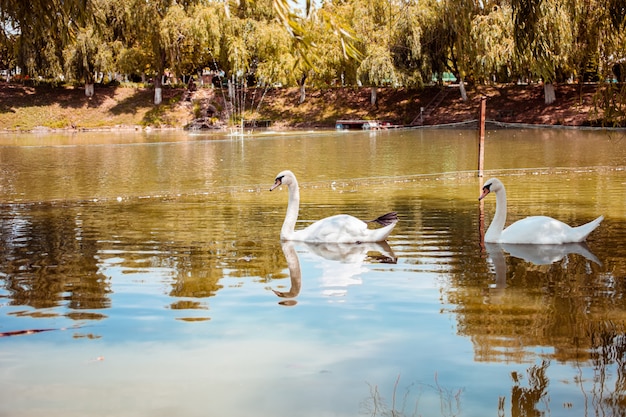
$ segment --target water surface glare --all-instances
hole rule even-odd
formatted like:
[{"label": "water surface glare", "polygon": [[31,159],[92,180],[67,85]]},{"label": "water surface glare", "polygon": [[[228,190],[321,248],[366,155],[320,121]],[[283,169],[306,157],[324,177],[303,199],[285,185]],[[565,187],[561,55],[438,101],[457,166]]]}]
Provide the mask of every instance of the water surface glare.
[{"label": "water surface glare", "polygon": [[[375,132],[259,132],[241,137],[179,132],[0,135],[0,414],[10,416],[281,416],[423,415],[427,416],[624,415],[626,332],[626,132],[618,131],[558,129],[515,129],[487,131],[484,178],[477,177],[477,133],[471,130],[419,129]],[[279,235],[289,195],[285,187],[268,192],[278,171],[292,169],[300,181],[301,203],[298,228],[331,214],[347,213],[369,220],[394,209],[401,218],[387,244],[319,245],[280,242]],[[496,210],[493,195],[478,203],[482,182],[495,175],[508,187],[508,224],[530,215],[545,214],[577,226],[604,214],[605,219],[585,243],[550,247],[483,244],[481,238]]]}]

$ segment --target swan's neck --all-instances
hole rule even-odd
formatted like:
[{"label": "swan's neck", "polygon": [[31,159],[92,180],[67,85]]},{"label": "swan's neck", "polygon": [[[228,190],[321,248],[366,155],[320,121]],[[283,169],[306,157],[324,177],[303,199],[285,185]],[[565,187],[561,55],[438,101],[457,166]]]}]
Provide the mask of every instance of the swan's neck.
[{"label": "swan's neck", "polygon": [[288,189],[289,193],[289,197],[286,215],[284,221],[281,231],[281,239],[286,240],[290,240],[294,233],[296,223],[298,218],[300,197],[299,192],[299,187],[297,182],[289,184]]},{"label": "swan's neck", "polygon": [[301,279],[302,275],[298,256],[292,242],[287,242],[282,245],[283,251],[287,262],[290,275],[291,284],[291,288],[288,292],[284,294],[287,297],[294,297],[298,295],[300,291],[301,287]]},{"label": "swan's neck", "polygon": [[507,203],[506,192],[504,188],[496,192],[496,209],[495,214],[489,227],[485,235],[485,242],[497,242],[499,239],[504,227],[506,221],[507,209]]}]

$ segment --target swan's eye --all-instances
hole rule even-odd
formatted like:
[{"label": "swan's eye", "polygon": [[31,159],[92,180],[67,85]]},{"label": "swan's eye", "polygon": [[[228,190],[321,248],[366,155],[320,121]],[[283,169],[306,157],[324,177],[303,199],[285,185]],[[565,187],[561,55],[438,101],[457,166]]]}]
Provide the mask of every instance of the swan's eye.
[{"label": "swan's eye", "polygon": [[483,188],[483,190],[486,190],[490,191],[490,186],[491,188],[492,183],[488,183],[490,184],[486,184]]},{"label": "swan's eye", "polygon": [[285,176],[280,176],[278,177],[277,177],[275,181],[282,183],[282,181],[284,177]]}]

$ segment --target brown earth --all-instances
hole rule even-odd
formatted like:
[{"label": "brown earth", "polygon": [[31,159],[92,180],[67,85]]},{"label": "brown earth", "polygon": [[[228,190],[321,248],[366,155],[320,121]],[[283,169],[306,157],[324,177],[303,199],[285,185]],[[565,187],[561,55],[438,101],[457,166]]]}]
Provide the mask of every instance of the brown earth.
[{"label": "brown earth", "polygon": [[[556,87],[556,102],[550,105],[544,104],[543,85],[499,86],[498,87],[484,86],[468,89],[468,100],[463,102],[458,86],[438,87],[428,87],[418,90],[378,88],[376,105],[370,104],[370,88],[354,89],[350,88],[317,90],[307,94],[307,100],[302,104],[298,104],[298,90],[293,88],[288,94],[281,90],[270,93],[264,115],[273,120],[290,120],[293,126],[305,127],[314,126],[332,126],[337,119],[378,119],[401,125],[408,125],[420,122],[420,108],[424,107],[427,114],[423,119],[423,125],[431,125],[464,122],[478,119],[481,97],[486,97],[486,118],[490,120],[515,123],[579,126],[588,124],[596,118],[592,116],[593,104],[593,97],[596,92],[595,85],[565,85]],[[443,94],[442,101],[429,113],[429,104],[436,103],[438,94]]]},{"label": "brown earth", "polygon": [[[297,88],[271,89],[266,91],[249,89],[240,99],[248,109],[256,109],[249,117],[260,120],[271,120],[274,126],[285,128],[333,128],[337,119],[362,119],[386,121],[394,125],[424,124],[431,125],[463,122],[478,119],[481,97],[486,97],[486,119],[511,123],[579,126],[592,124],[595,119],[593,102],[596,86],[592,84],[576,85],[556,85],[556,102],[549,105],[544,104],[542,84],[528,85],[482,86],[467,89],[468,101],[462,101],[458,86],[432,86],[421,89],[378,88],[376,105],[370,103],[371,88],[344,88],[308,89],[304,103],[299,103],[300,94]],[[163,105],[152,106],[153,90],[148,88],[96,87],[95,95],[88,99],[81,88],[65,88],[35,87],[0,82],[0,129],[6,131],[44,129],[91,129],[125,127],[184,127],[208,106],[220,114],[225,114],[224,91],[213,89],[201,88],[190,94],[185,88],[163,88]],[[422,106],[425,110],[421,120],[419,116]],[[436,107],[432,108],[439,98],[443,99]]]}]

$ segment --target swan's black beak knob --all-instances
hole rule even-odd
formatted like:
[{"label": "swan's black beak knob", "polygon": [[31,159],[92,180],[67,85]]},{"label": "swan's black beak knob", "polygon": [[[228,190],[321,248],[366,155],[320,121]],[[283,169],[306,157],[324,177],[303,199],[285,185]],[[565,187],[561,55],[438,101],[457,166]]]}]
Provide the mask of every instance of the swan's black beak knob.
[{"label": "swan's black beak knob", "polygon": [[278,187],[282,184],[282,178],[276,178],[274,185],[268,190],[271,191]]},{"label": "swan's black beak knob", "polygon": [[486,197],[490,192],[490,187],[488,186],[484,186],[486,187],[483,187],[482,193],[478,199],[479,201]]},{"label": "swan's black beak knob", "polygon": [[271,191],[280,186],[281,184],[282,186],[282,181],[284,177],[284,175],[281,175],[275,179],[275,183],[274,184],[270,189],[270,191]]}]

